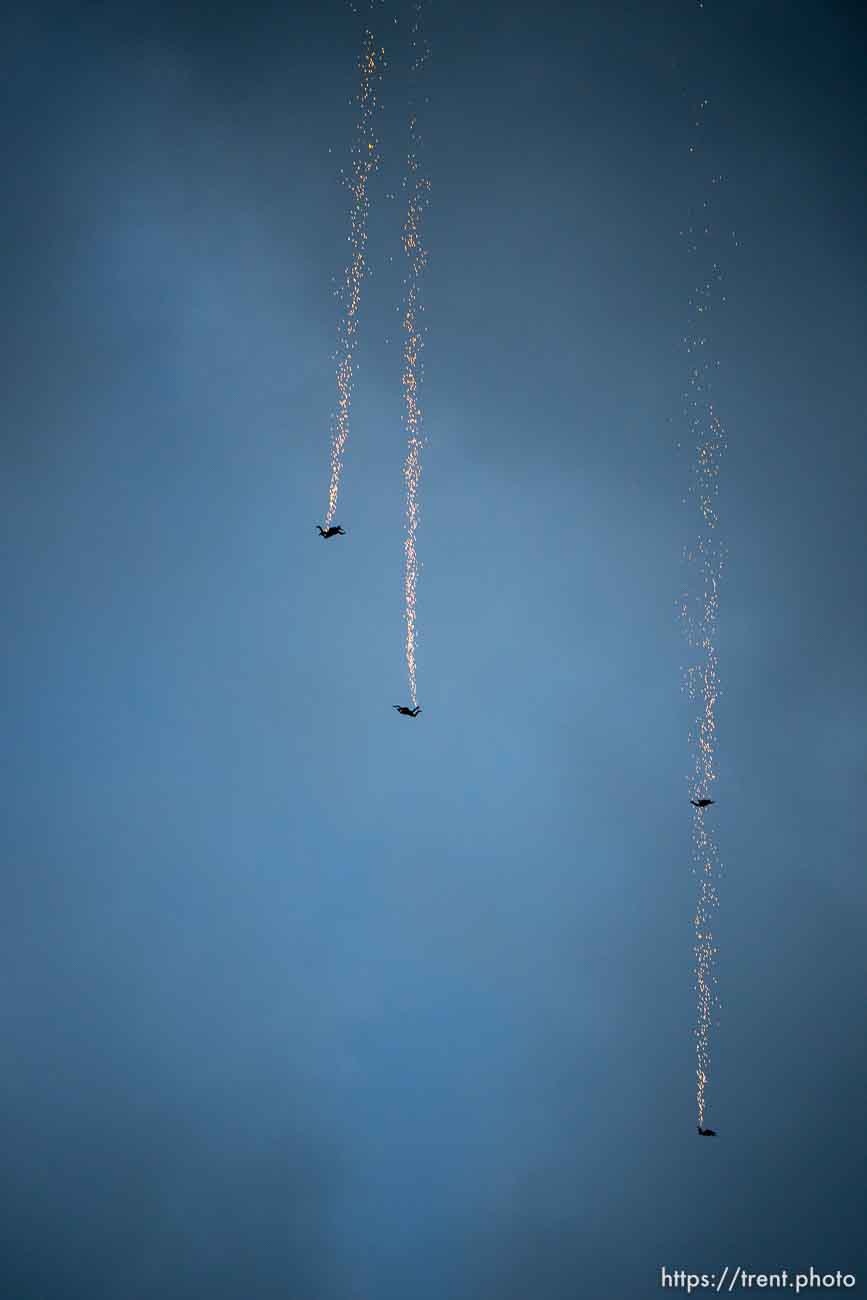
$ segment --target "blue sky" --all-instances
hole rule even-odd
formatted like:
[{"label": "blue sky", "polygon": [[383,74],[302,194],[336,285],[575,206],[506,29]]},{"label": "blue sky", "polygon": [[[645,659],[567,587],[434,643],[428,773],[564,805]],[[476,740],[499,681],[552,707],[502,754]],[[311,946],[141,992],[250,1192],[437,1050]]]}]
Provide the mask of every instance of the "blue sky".
[{"label": "blue sky", "polygon": [[[851,6],[783,4],[466,7],[433,4],[422,133],[433,188],[426,229],[425,455],[419,547],[419,722],[391,710],[404,697],[399,198],[407,106],[406,10],[373,11],[390,63],[381,87],[383,168],[371,187],[370,262],[336,543],[314,535],[326,503],[337,312],[330,285],[346,257],[347,197],[337,178],[349,158],[360,20],[340,6],[26,8],[12,14],[6,114],[11,192],[0,216],[7,297],[3,570],[7,592],[2,1090],[7,1125],[3,1247],[15,1300],[277,1297],[462,1300],[654,1295],[660,1268],[845,1269],[864,1281],[863,1217],[865,724],[864,467],[863,21]],[[707,191],[689,152],[692,104],[707,96],[706,164],[725,176],[710,245],[727,277],[711,328],[717,404],[729,438],[718,501],[727,556],[719,621],[720,1012],[707,1111],[719,1141],[695,1136],[688,704],[681,692],[681,552],[696,534],[682,402],[692,265],[679,232]]]}]

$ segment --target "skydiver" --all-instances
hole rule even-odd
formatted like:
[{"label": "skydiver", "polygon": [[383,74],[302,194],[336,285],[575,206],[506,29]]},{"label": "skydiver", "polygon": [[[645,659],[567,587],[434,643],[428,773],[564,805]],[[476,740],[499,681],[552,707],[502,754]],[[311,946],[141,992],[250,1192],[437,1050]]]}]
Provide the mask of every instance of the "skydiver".
[{"label": "skydiver", "polygon": [[699,1135],[704,1136],[715,1136],[717,1135],[715,1131],[709,1128],[702,1128],[701,1125],[697,1125],[697,1130]]},{"label": "skydiver", "polygon": [[337,535],[345,535],[345,530],[340,526],[330,526],[327,530],[323,529],[321,525],[317,525],[319,533],[322,538],[327,539]]},{"label": "skydiver", "polygon": [[697,800],[691,799],[690,801],[696,808],[701,809],[705,808],[715,803],[715,801],[707,798],[702,798]]},{"label": "skydiver", "polygon": [[394,708],[402,715],[415,718],[420,714],[421,710],[420,706],[416,706],[413,710],[405,706],[393,705]]}]

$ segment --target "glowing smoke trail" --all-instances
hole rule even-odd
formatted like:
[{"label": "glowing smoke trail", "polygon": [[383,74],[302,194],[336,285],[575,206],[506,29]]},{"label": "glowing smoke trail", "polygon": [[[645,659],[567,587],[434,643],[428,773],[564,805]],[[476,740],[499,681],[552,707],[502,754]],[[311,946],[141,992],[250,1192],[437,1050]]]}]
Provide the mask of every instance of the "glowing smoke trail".
[{"label": "glowing smoke trail", "polygon": [[371,31],[365,31],[360,63],[360,86],[357,98],[358,112],[355,141],[352,147],[352,171],[347,181],[352,197],[350,233],[348,239],[352,247],[352,257],[346,269],[343,283],[339,291],[342,306],[336,355],[338,403],[331,420],[331,472],[328,506],[324,525],[327,529],[333,521],[337,503],[344,452],[348,436],[352,389],[353,359],[362,287],[366,269],[367,220],[369,205],[367,190],[368,179],[378,164],[374,119],[377,109],[376,84],[381,78],[381,67],[384,51],[376,47]]},{"label": "glowing smoke trail", "polygon": [[[724,551],[717,534],[719,519],[717,509],[720,462],[726,445],[725,434],[712,400],[711,369],[719,363],[708,359],[708,318],[722,273],[717,263],[704,254],[715,234],[711,221],[711,200],[707,198],[686,231],[688,252],[705,266],[690,302],[689,334],[684,340],[693,363],[690,371],[685,411],[695,448],[689,489],[701,517],[699,537],[686,553],[691,577],[680,607],[694,661],[685,669],[685,684],[690,700],[698,706],[689,735],[695,763],[689,781],[691,799],[711,798],[716,777],[717,721],[716,708],[720,690],[716,637]],[[706,811],[694,809],[692,867],[700,882],[694,919],[697,1010],[696,1025],[696,1096],[699,1127],[703,1127],[711,1062],[711,1031],[718,1004],[713,925],[719,901],[717,885],[721,867],[718,846],[705,821]],[[700,130],[708,101],[702,99],[695,127]],[[701,137],[696,136],[689,152],[698,156]],[[712,176],[711,185],[721,184],[721,176]]]},{"label": "glowing smoke trail", "polygon": [[[421,296],[421,278],[428,259],[421,235],[423,213],[429,201],[430,180],[421,175],[418,156],[421,143],[416,116],[412,111],[410,119],[410,147],[404,184],[408,191],[408,203],[403,235],[403,242],[409,268],[403,318],[405,337],[403,353],[404,426],[409,442],[404,468],[406,499],[405,569],[404,573],[406,658],[412,708],[417,707],[416,662],[416,592],[419,567],[416,549],[416,535],[419,519],[418,493],[421,476],[421,455],[424,444],[420,392],[423,371],[421,353],[424,343],[418,317],[423,311]],[[427,43],[419,39],[421,3],[416,3],[416,19],[412,28],[412,46],[415,56],[411,71],[416,75],[428,57]]]}]

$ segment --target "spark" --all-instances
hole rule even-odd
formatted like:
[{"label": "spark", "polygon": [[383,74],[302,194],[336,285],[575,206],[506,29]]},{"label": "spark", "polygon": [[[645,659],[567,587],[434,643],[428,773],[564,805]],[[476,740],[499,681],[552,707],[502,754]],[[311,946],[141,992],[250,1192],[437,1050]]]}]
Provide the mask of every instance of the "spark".
[{"label": "spark", "polygon": [[[694,766],[689,781],[691,799],[710,798],[716,778],[717,717],[720,683],[716,637],[720,583],[723,567],[723,551],[709,536],[718,523],[716,512],[710,512],[705,499],[700,498],[697,504],[707,529],[686,557],[698,570],[697,595],[691,599],[688,593],[682,600],[680,614],[686,625],[690,645],[697,651],[696,661],[687,668],[684,681],[691,701],[698,705],[689,735],[694,755]],[[711,1064],[710,1039],[714,1013],[717,1006],[715,962],[716,952],[712,925],[719,901],[717,887],[721,866],[718,846],[705,821],[705,809],[695,809],[693,823],[692,866],[699,883],[695,915],[696,1037],[697,1110],[699,1126],[704,1126],[706,1094]],[[702,446],[697,449],[697,465],[702,466]]]},{"label": "spark", "polygon": [[381,78],[385,51],[377,46],[369,29],[364,36],[359,66],[360,86],[355,102],[358,109],[355,140],[351,152],[352,160],[351,177],[344,178],[352,197],[350,212],[350,232],[348,238],[352,251],[338,294],[341,304],[336,361],[337,406],[331,417],[331,471],[328,504],[324,526],[330,527],[336,510],[345,448],[348,439],[355,351],[362,287],[366,272],[367,221],[369,208],[368,181],[378,165],[377,139],[374,129],[374,118],[377,110],[376,87]]},{"label": "spark", "polygon": [[[417,705],[416,656],[417,615],[416,599],[419,564],[416,548],[416,536],[420,515],[418,496],[422,472],[423,424],[420,394],[423,372],[421,357],[424,341],[419,319],[424,309],[421,293],[422,276],[427,263],[427,253],[422,241],[423,212],[428,205],[431,181],[420,172],[419,153],[421,144],[416,115],[412,112],[409,123],[410,143],[404,187],[408,192],[407,213],[403,231],[403,244],[408,263],[407,289],[403,310],[404,345],[403,352],[404,429],[407,436],[407,453],[404,465],[404,478],[406,493],[406,531],[404,543],[405,649],[411,704],[414,709]],[[417,73],[426,61],[429,51],[426,41],[419,40],[421,3],[417,3],[412,35],[412,47],[417,52],[410,71]]]},{"label": "spark", "polygon": [[[726,551],[719,540],[718,494],[721,461],[726,448],[726,435],[712,396],[711,372],[720,364],[712,357],[708,323],[723,274],[717,261],[710,259],[713,223],[690,224],[684,234],[688,251],[711,264],[690,297],[690,325],[683,344],[693,361],[683,405],[694,445],[689,492],[700,517],[699,536],[684,553],[691,572],[688,589],[679,600],[680,615],[692,653],[692,662],[684,674],[684,685],[696,709],[689,735],[694,762],[688,781],[691,799],[710,798],[717,775],[717,707],[721,692],[717,640],[720,591]],[[718,846],[705,821],[705,809],[693,810],[692,869],[698,880],[698,893],[693,921],[696,1001],[696,1099],[699,1127],[704,1127],[708,1085],[711,1077],[711,1032],[719,1002],[717,992],[716,955],[713,927],[719,903],[717,884],[722,866]],[[710,184],[719,185],[723,176],[713,176]],[[712,206],[710,197],[701,203],[704,210]]]}]

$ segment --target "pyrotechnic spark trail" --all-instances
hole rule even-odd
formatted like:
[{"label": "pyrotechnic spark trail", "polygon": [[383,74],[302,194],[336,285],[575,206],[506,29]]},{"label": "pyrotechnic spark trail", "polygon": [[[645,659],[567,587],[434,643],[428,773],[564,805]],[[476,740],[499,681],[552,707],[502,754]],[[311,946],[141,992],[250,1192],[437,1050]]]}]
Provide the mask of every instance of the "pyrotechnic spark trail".
[{"label": "pyrotechnic spark trail", "polygon": [[[684,408],[696,449],[691,468],[690,492],[701,517],[699,536],[686,553],[690,572],[688,588],[681,601],[681,614],[694,661],[685,669],[685,684],[690,700],[698,705],[690,733],[695,765],[688,779],[691,799],[710,798],[716,775],[717,724],[716,707],[720,692],[716,636],[724,550],[717,536],[719,521],[717,510],[720,462],[726,446],[725,434],[712,399],[711,370],[717,363],[708,360],[708,319],[717,285],[723,280],[719,265],[704,251],[713,248],[715,230],[709,197],[686,230],[688,252],[705,266],[690,302],[689,335],[683,340],[692,359]],[[717,885],[721,867],[718,847],[705,822],[705,809],[694,809],[692,867],[700,882],[694,919],[697,1010],[695,1033],[698,1125],[703,1128],[711,1062],[711,1032],[718,1003],[713,924],[719,901]],[[701,131],[708,101],[702,99],[694,126]],[[699,157],[701,136],[690,147],[690,153]],[[720,185],[722,176],[712,176],[710,185]]]},{"label": "pyrotechnic spark trail", "polygon": [[344,452],[348,436],[352,393],[353,363],[362,286],[366,270],[367,221],[369,206],[367,188],[369,178],[378,165],[377,143],[374,120],[377,109],[376,86],[381,77],[384,51],[376,46],[371,31],[365,31],[360,63],[360,86],[357,98],[358,112],[355,140],[352,147],[352,170],[346,181],[352,195],[349,242],[353,250],[339,292],[341,308],[337,350],[335,354],[338,403],[331,420],[331,474],[325,527],[330,527],[336,510]]},{"label": "pyrotechnic spark trail", "polygon": [[[408,441],[404,472],[406,499],[405,569],[404,573],[406,658],[412,708],[417,706],[416,663],[416,594],[419,565],[416,549],[416,535],[419,519],[418,493],[422,467],[421,455],[424,444],[420,390],[423,374],[421,354],[424,345],[423,334],[418,318],[424,309],[421,297],[421,278],[428,259],[422,240],[422,217],[428,203],[431,183],[421,172],[419,158],[421,139],[418,130],[416,113],[412,111],[410,119],[410,147],[404,184],[408,192],[407,214],[403,232],[403,243],[409,270],[403,317],[405,336],[403,353],[404,425]],[[415,5],[416,16],[412,31],[412,45],[415,57],[411,70],[415,76],[420,70],[428,57],[428,45],[420,38],[420,16],[422,3]]]}]

